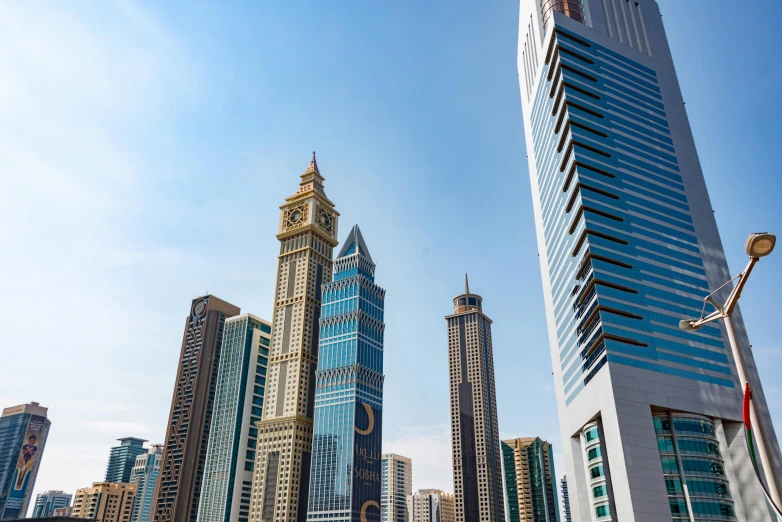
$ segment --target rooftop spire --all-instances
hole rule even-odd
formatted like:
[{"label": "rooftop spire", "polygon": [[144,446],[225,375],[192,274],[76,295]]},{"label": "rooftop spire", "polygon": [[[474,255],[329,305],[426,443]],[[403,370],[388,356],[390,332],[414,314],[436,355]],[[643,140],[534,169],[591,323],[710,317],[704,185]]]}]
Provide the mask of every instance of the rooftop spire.
[{"label": "rooftop spire", "polygon": [[316,160],[316,153],[317,152],[313,151],[312,159],[310,164],[305,173],[306,174],[314,172],[320,174],[319,171]]},{"label": "rooftop spire", "polygon": [[370,263],[374,263],[372,259],[358,225],[354,225],[345,241],[344,241],[343,246],[337,257],[343,257],[357,253],[367,259]]},{"label": "rooftop spire", "polygon": [[466,272],[465,275],[465,294],[469,294],[470,293],[469,288],[468,276]]}]

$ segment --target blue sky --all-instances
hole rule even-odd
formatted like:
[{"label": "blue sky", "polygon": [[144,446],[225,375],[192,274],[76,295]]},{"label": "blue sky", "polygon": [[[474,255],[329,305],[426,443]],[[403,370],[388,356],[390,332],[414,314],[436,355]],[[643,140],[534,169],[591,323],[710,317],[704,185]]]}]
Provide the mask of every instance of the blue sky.
[{"label": "blue sky", "polygon": [[[189,300],[207,291],[261,317],[270,318],[276,265],[278,207],[294,190],[315,149],[327,191],[341,213],[341,237],[358,222],[377,265],[377,282],[387,289],[386,318],[384,449],[414,458],[414,488],[436,487],[451,491],[446,316],[469,271],[472,290],[484,296],[484,310],[492,319],[501,437],[538,435],[560,445],[529,186],[516,69],[518,4],[511,0],[491,2],[331,1],[327,2],[164,3],[99,2],[44,3],[33,1],[0,4],[0,198],[0,272],[2,351],[0,406],[36,401],[49,408],[53,425],[36,488],[72,491],[103,478],[108,451],[117,437],[138,436],[162,442]],[[710,193],[732,271],[743,268],[743,241],[749,231],[782,231],[782,184],[777,180],[782,69],[773,20],[782,16],[782,4],[767,4],[762,15],[737,2],[661,0],[660,4]],[[776,425],[782,427],[782,328],[776,314],[782,275],[782,253],[762,260],[743,296],[742,307]]]}]

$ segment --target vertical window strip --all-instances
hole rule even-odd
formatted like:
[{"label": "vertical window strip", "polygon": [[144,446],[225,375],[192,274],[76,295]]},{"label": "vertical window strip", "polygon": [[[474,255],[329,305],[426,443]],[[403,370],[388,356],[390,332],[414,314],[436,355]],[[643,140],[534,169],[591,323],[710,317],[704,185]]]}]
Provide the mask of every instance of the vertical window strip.
[{"label": "vertical window strip", "polygon": [[615,0],[610,0],[610,2],[612,9],[617,31],[617,35],[620,42],[625,43],[623,38],[616,5]]},{"label": "vertical window strip", "polygon": [[530,79],[528,59],[527,52],[527,43],[525,42],[524,46],[524,50],[522,54],[524,66],[525,80],[528,101],[531,94]]},{"label": "vertical window strip", "polygon": [[637,11],[638,17],[641,27],[642,32],[646,46],[647,55],[652,56],[651,47],[650,47],[642,12],[640,4],[637,2],[635,2],[635,6]]},{"label": "vertical window strip", "polygon": [[622,17],[623,24],[625,29],[625,33],[627,37],[627,42],[630,47],[634,49],[633,40],[630,32],[625,6],[625,2],[622,0],[618,0]]},{"label": "vertical window strip", "polygon": [[533,20],[531,15],[530,17],[529,30],[530,40],[531,38],[533,56],[534,72],[536,72],[538,67],[537,44],[534,32],[534,25]]},{"label": "vertical window strip", "polygon": [[637,47],[640,52],[643,52],[644,49],[641,40],[641,36],[636,22],[636,18],[632,8],[633,0],[625,0],[627,3],[627,10],[629,13],[632,26],[635,37],[637,43]]},{"label": "vertical window strip", "polygon": [[531,27],[530,25],[527,32],[525,45],[525,49],[527,53],[528,67],[527,85],[528,95],[528,100],[531,95],[533,89],[532,85],[534,77],[534,70],[532,57],[529,54],[534,52],[534,45],[532,40],[530,31]]},{"label": "vertical window strip", "polygon": [[615,38],[612,26],[610,22],[610,14],[606,0],[601,0],[603,9],[604,17],[609,36],[612,38]]}]

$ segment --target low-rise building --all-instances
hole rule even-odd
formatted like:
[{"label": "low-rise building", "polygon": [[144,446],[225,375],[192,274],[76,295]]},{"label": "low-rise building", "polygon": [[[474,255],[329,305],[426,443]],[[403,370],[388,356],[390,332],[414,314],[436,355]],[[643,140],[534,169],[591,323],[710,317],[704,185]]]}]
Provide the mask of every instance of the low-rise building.
[{"label": "low-rise building", "polygon": [[136,486],[124,483],[96,482],[91,487],[78,489],[75,494],[73,507],[71,515],[74,518],[80,518],[98,520],[102,522],[131,522],[132,508],[136,493]]}]

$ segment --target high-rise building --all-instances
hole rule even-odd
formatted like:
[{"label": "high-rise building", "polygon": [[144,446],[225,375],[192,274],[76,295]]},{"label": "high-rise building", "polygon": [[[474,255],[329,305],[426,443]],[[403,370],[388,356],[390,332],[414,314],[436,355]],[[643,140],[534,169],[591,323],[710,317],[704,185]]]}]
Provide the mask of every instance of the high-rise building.
[{"label": "high-rise building", "polygon": [[506,496],[508,508],[508,522],[559,522],[559,512],[557,504],[556,482],[551,444],[536,437],[502,440],[502,448],[505,477]]},{"label": "high-rise building", "polygon": [[113,447],[111,449],[104,482],[125,483],[130,483],[131,473],[135,464],[137,456],[148,451],[143,445],[146,440],[132,437],[127,437],[118,439],[121,443],[119,446]]},{"label": "high-rise building", "polygon": [[149,447],[147,452],[137,456],[131,475],[129,483],[136,486],[136,493],[132,509],[131,518],[131,522],[152,522],[152,509],[155,498],[155,494],[158,483],[159,474],[163,452],[163,444],[154,444]]},{"label": "high-rise building", "polygon": [[566,477],[564,475],[560,482],[561,500],[561,522],[572,522],[572,517],[570,509],[569,495]]},{"label": "high-rise building", "polygon": [[[742,392],[723,324],[712,323],[693,333],[678,329],[680,319],[700,315],[704,297],[731,278],[718,232],[657,3],[652,0],[521,0],[518,64],[531,185],[555,383],[572,514],[576,520],[638,522],[670,520],[736,520],[754,522],[772,518],[748,458],[742,427]],[[773,445],[771,456],[776,476],[782,476],[782,460],[743,321],[737,312],[733,317],[757,408]]]},{"label": "high-rise building", "polygon": [[130,522],[133,505],[137,486],[124,483],[95,482],[91,487],[77,489],[74,498],[74,503],[70,517],[77,518],[99,520],[103,522]]},{"label": "high-rise building", "polygon": [[33,511],[32,518],[42,518],[54,516],[55,509],[69,507],[73,496],[62,491],[49,490],[37,495]]},{"label": "high-rise building", "polygon": [[47,418],[47,408],[40,406],[36,401],[31,403],[5,408],[0,416],[0,520],[8,520],[22,518],[26,515],[45,446],[46,440],[51,423]]},{"label": "high-rise building", "polygon": [[407,497],[407,507],[410,518],[410,522],[455,522],[456,518],[455,511],[455,504],[454,495],[446,493],[438,489],[423,489]]},{"label": "high-rise building", "polygon": [[383,376],[384,303],[385,291],[374,282],[375,265],[357,224],[351,230],[334,262],[333,282],[323,285],[315,398],[315,409],[312,460],[307,520],[314,522],[327,518],[333,522],[380,521]]},{"label": "high-rise building", "polygon": [[209,294],[193,299],[186,322],[165,442],[153,515],[154,522],[196,522],[207,449],[225,320],[241,313],[239,308]]},{"label": "high-rise building", "polygon": [[282,204],[277,238],[280,242],[273,317],[272,345],[263,418],[259,424],[258,448],[253,480],[250,519],[254,522],[301,522],[306,520],[311,461],[319,324],[321,311],[322,285],[331,281],[333,248],[338,244],[337,231],[338,214],[324,192],[323,181],[313,154],[313,159],[301,179],[300,188]]},{"label": "high-rise building", "polygon": [[245,522],[249,519],[250,497],[257,439],[257,423],[261,420],[271,339],[271,323],[250,314],[243,314],[226,320],[221,351],[213,413],[197,522]]},{"label": "high-rise building", "polygon": [[454,314],[447,316],[450,383],[453,472],[457,522],[505,522],[500,442],[498,428],[491,333],[491,319],[482,312],[482,297],[471,293],[465,275],[465,293],[454,298]]},{"label": "high-rise building", "polygon": [[406,499],[412,494],[412,459],[393,453],[382,454],[381,513],[381,522],[410,522]]}]

